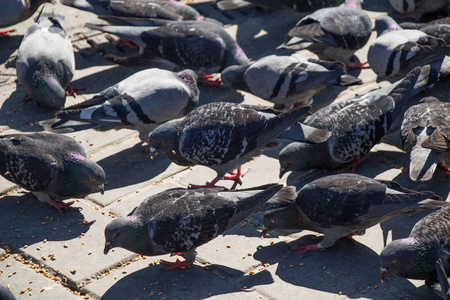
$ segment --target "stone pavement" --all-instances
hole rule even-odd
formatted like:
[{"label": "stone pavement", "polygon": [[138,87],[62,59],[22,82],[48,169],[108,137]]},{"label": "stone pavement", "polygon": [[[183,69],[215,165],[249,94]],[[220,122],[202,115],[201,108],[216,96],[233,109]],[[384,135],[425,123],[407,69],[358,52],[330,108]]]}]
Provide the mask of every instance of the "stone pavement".
[{"label": "stone pavement", "polygon": [[[299,246],[321,237],[311,232],[272,232],[264,239],[260,239],[262,214],[254,214],[245,222],[198,249],[198,257],[194,267],[182,270],[162,271],[158,261],[161,257],[143,257],[117,247],[107,255],[103,254],[105,225],[114,217],[126,215],[146,197],[173,187],[186,187],[188,183],[202,184],[216,174],[206,167],[185,168],[172,164],[162,154],[150,160],[135,131],[124,129],[106,131],[90,130],[68,134],[80,142],[95,161],[103,167],[108,177],[105,195],[95,193],[84,199],[76,199],[74,206],[82,209],[59,215],[55,209],[36,200],[33,195],[0,177],[0,242],[5,251],[0,248],[0,284],[8,286],[18,299],[145,299],[149,297],[160,299],[298,299],[306,298],[315,299],[430,299],[437,298],[425,287],[423,282],[390,277],[383,284],[379,280],[378,254],[389,241],[407,236],[415,222],[428,213],[422,213],[397,217],[370,229],[354,243],[344,239],[325,252],[296,255],[289,250],[289,246]],[[77,66],[73,86],[86,88],[76,98],[68,97],[66,106],[89,99],[92,95],[130,75],[133,71],[115,65],[103,58],[99,52],[114,52],[124,55],[129,49],[119,50],[109,42],[118,39],[83,27],[85,22],[100,23],[95,15],[56,4],[45,8],[67,16],[64,26],[73,43]],[[276,46],[283,42],[285,34],[302,16],[288,12],[250,8],[222,13],[210,1],[192,4],[207,16],[219,19],[234,36],[251,59],[255,60],[273,52]],[[55,111],[39,107],[33,102],[23,103],[24,88],[16,85],[15,62],[18,47],[27,28],[33,22],[31,19],[15,27],[16,31],[8,37],[0,39],[0,131],[5,134],[43,131],[38,121],[51,118]],[[409,155],[398,149],[399,121],[383,142],[375,147],[369,157],[355,171],[366,176],[399,181],[405,187],[421,190],[432,190],[448,201],[450,184],[443,172],[438,171],[430,182],[415,183],[409,180],[407,172]],[[272,182],[281,182],[300,187],[323,173],[307,176],[303,174],[292,174],[279,180],[278,150],[271,150],[244,166],[252,170],[245,176],[243,187],[250,187]],[[362,70],[359,75],[364,81],[364,85],[348,88],[335,88],[320,92],[314,102],[323,105],[334,100],[343,100],[390,83],[385,81],[377,83],[375,74],[370,70]],[[214,101],[225,101],[270,104],[251,95],[213,87],[201,87],[201,104]],[[367,1],[364,6],[373,18],[387,10],[392,12],[387,1]],[[428,94],[447,98],[448,80],[436,84]],[[365,61],[369,44],[355,54]],[[415,104],[425,93],[414,97],[410,104]],[[231,188],[231,183],[222,181],[221,183]]]}]

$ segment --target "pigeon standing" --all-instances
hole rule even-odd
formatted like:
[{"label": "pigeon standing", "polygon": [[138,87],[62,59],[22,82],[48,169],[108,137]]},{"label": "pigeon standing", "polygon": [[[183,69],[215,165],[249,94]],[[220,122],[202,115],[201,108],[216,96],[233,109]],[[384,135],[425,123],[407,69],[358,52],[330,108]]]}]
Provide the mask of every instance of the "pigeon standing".
[{"label": "pigeon standing", "polygon": [[313,1],[307,0],[276,0],[278,1],[266,0],[222,0],[217,2],[217,6],[222,10],[229,10],[241,8],[254,4],[255,5],[278,9],[282,9],[305,13],[311,13],[319,9],[330,7],[338,6],[342,4],[345,0],[317,0]]},{"label": "pigeon standing", "polygon": [[200,75],[207,75],[212,73],[219,72],[228,66],[233,65],[245,65],[249,64],[249,60],[244,52],[233,38],[219,24],[207,21],[172,21],[160,26],[145,26],[141,27],[127,26],[101,26],[90,24],[86,24],[87,27],[114,34],[132,41],[139,47],[139,55],[130,57],[117,57],[109,54],[105,57],[109,58],[118,63],[133,68],[145,68],[154,64],[158,64],[165,69],[175,70],[186,69],[191,69]]},{"label": "pigeon standing", "polygon": [[[229,179],[241,183],[242,174],[240,166],[244,163],[250,161],[253,157],[258,155],[267,147],[279,146],[279,142],[271,143],[308,111],[309,107],[303,107],[282,113],[271,108],[260,106],[255,106],[222,102],[217,102],[201,106],[194,110],[181,120],[171,121],[161,125],[150,134],[149,143],[151,155],[158,153],[165,153],[171,161],[179,165],[187,166],[202,165],[210,167],[217,172],[217,177],[204,187],[214,187],[217,182],[222,179]],[[238,167],[237,171],[230,176],[224,177],[226,173]]]},{"label": "pigeon standing", "polygon": [[191,70],[184,70],[177,73],[154,68],[138,72],[116,84],[104,90],[89,100],[63,109],[56,113],[55,117],[61,121],[52,124],[48,130],[56,130],[71,127],[70,123],[66,125],[69,120],[89,123],[82,129],[103,125],[111,127],[130,127],[138,130],[140,139],[144,141],[148,139],[149,133],[159,125],[170,120],[183,117],[194,108],[198,101],[199,93],[197,86],[197,75]]},{"label": "pigeon standing", "polygon": [[62,199],[87,196],[96,188],[103,194],[104,190],[105,173],[99,165],[88,158],[82,146],[72,138],[61,135],[44,133],[35,133],[33,134],[23,134],[5,135],[0,137],[0,175],[23,188],[34,193],[40,201],[49,203],[60,211],[69,208],[69,205],[60,202]]},{"label": "pigeon standing", "polygon": [[384,136],[389,129],[392,123],[402,112],[407,99],[409,99],[421,71],[417,67],[407,75],[403,80],[392,85],[355,98],[331,104],[315,112],[304,121],[305,125],[331,132],[330,137],[323,143],[308,143],[296,142],[288,144],[279,154],[280,168],[280,179],[287,171],[303,171],[311,169],[333,169],[347,164],[346,168],[356,166]]},{"label": "pigeon standing", "polygon": [[34,100],[39,104],[49,107],[60,107],[64,106],[66,98],[66,88],[70,92],[74,91],[69,85],[75,70],[75,59],[72,44],[63,29],[60,23],[56,17],[40,17],[37,22],[30,27],[24,37],[19,49],[16,65],[17,76],[19,81],[24,87],[29,97]]},{"label": "pigeon standing", "polygon": [[442,62],[446,54],[450,54],[450,47],[442,40],[431,36],[419,30],[404,30],[391,18],[387,16],[381,16],[376,19],[375,26],[378,36],[369,48],[368,57],[369,64],[373,71],[381,78],[397,75],[404,75],[412,69],[418,66],[422,66],[437,61]]},{"label": "pigeon standing", "polygon": [[262,237],[270,230],[294,229],[307,230],[323,233],[325,238],[319,243],[291,249],[299,253],[310,251],[322,251],[334,245],[337,240],[343,237],[347,237],[351,239],[353,235],[363,235],[366,229],[397,215],[441,207],[448,204],[432,192],[418,192],[403,188],[397,182],[377,180],[355,174],[340,174],[320,178],[306,185],[300,190],[296,199],[288,206],[266,212],[263,219],[264,228]]},{"label": "pigeon standing", "polygon": [[421,19],[423,15],[441,10],[447,7],[448,1],[446,0],[433,0],[429,1],[425,0],[388,0],[394,9],[398,12],[407,16],[411,15],[417,20]]},{"label": "pigeon standing", "polygon": [[235,66],[231,66],[225,69],[221,74],[221,79],[224,87],[231,87],[249,92],[261,98],[277,104],[282,104],[286,109],[290,109],[295,105],[311,105],[313,95],[328,86],[347,86],[363,83],[360,79],[345,73],[345,66],[339,62],[324,61],[308,58],[300,54],[294,54],[289,56],[283,56],[271,55],[260,59],[251,65]]},{"label": "pigeon standing", "polygon": [[416,223],[411,232],[409,237],[392,241],[384,248],[380,254],[381,276],[382,281],[387,274],[413,279],[425,280],[426,285],[432,289],[435,284],[439,284],[439,280],[436,268],[436,262],[441,259],[446,273],[450,271],[449,259],[450,241],[450,206],[446,206],[428,215]]},{"label": "pigeon standing", "polygon": [[238,224],[246,218],[256,209],[267,201],[279,191],[278,196],[282,198],[285,194],[291,197],[296,194],[288,191],[280,190],[283,185],[270,184],[265,186],[242,190],[225,191],[221,188],[212,188],[191,190],[181,189],[170,190],[148,197],[128,216],[112,220],[105,228],[105,254],[114,247],[121,247],[143,255],[160,255],[170,253],[183,256],[185,261],[168,262],[162,261],[168,268],[189,267],[195,260],[195,248],[210,241],[227,230]]},{"label": "pigeon standing", "polygon": [[371,35],[372,29],[372,24],[369,16],[361,8],[361,0],[347,0],[344,7],[340,7],[324,8],[316,11],[300,20],[287,34],[288,42],[281,46],[282,48],[299,49],[307,49],[317,54],[322,59],[330,59],[342,61],[346,65],[351,68],[365,68],[365,63],[359,63],[355,61],[354,52],[364,46],[368,41]]},{"label": "pigeon standing", "polygon": [[411,150],[410,159],[410,165],[409,174],[411,179],[415,181],[426,181],[431,179],[443,152],[450,152],[450,103],[444,103],[433,97],[426,97],[420,101],[420,104],[410,107],[405,113],[401,129],[402,143],[403,150],[407,151]]}]

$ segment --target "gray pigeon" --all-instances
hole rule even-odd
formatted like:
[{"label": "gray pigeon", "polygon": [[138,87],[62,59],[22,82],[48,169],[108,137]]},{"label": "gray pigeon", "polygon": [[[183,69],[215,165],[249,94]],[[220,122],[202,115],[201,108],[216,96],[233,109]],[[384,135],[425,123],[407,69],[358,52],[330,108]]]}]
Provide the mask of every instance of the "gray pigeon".
[{"label": "gray pigeon", "polygon": [[328,86],[347,86],[355,84],[362,84],[361,80],[345,73],[345,66],[339,62],[324,61],[308,58],[300,54],[295,54],[288,56],[282,56],[272,55],[261,58],[251,65],[237,66],[231,66],[225,69],[221,74],[221,79],[224,87],[231,87],[249,92],[261,98],[277,104],[282,104],[286,109],[290,109],[295,105],[311,105],[313,95]]},{"label": "gray pigeon", "polygon": [[323,233],[325,238],[319,243],[298,248],[290,248],[298,253],[303,253],[309,251],[322,251],[334,245],[337,240],[343,237],[352,238],[353,235],[363,235],[365,230],[394,216],[429,209],[438,208],[448,204],[432,192],[418,192],[403,188],[396,182],[390,181],[376,180],[356,174],[340,174],[320,178],[304,186],[299,192],[296,200],[288,206],[266,212],[263,219],[264,228],[262,233],[262,237],[270,230],[281,230],[285,229],[300,230],[308,230]]},{"label": "gray pigeon", "polygon": [[[240,166],[262,152],[265,147],[279,146],[279,142],[273,141],[308,111],[310,107],[304,107],[281,113],[271,108],[260,106],[255,106],[222,102],[215,102],[198,107],[181,120],[171,121],[161,125],[150,134],[149,143],[151,154],[165,153],[171,161],[179,165],[186,166],[203,165],[214,169],[218,176],[204,187],[214,187],[217,182],[222,179],[229,179],[241,183],[242,174]],[[237,167],[237,172],[228,177],[224,177],[226,173]]]},{"label": "gray pigeon", "polygon": [[441,10],[442,9],[446,8],[447,4],[448,4],[448,0],[388,0],[394,9],[398,12],[407,16],[413,16],[417,20],[421,19],[423,15]]},{"label": "gray pigeon", "polygon": [[194,108],[198,101],[199,93],[197,86],[197,75],[191,70],[185,70],[175,73],[170,71],[153,68],[138,72],[116,84],[104,90],[89,100],[63,109],[56,113],[57,122],[51,121],[52,125],[48,130],[56,130],[77,127],[69,124],[65,126],[66,122],[73,120],[88,123],[90,128],[100,125],[112,127],[130,127],[136,129],[140,132],[140,139],[144,141],[148,139],[149,133],[159,125],[170,120],[183,117]]},{"label": "gray pigeon", "polygon": [[34,193],[40,201],[49,203],[60,211],[70,206],[60,202],[62,199],[87,196],[96,188],[103,194],[104,190],[105,173],[99,165],[88,158],[82,146],[72,138],[61,135],[45,133],[35,133],[33,134],[17,134],[0,136],[0,175],[23,188]]},{"label": "gray pigeon", "polygon": [[422,66],[437,61],[442,62],[446,54],[450,54],[450,47],[442,40],[431,36],[419,30],[404,30],[391,18],[387,16],[381,16],[376,19],[375,26],[378,36],[369,48],[368,57],[369,64],[373,71],[381,78],[397,75],[404,75],[412,69],[418,66]]},{"label": "gray pigeon", "polygon": [[431,36],[443,39],[448,45],[450,42],[450,17],[446,17],[448,18],[439,19],[431,21],[427,23],[423,23],[405,22],[399,24],[400,27],[404,29],[416,29],[422,31]]},{"label": "gray pigeon", "polygon": [[[13,25],[17,24],[31,17],[43,3],[50,2],[54,3],[54,0],[2,0],[2,8],[0,11],[0,28],[4,28]],[[5,35],[15,30],[7,30],[5,31],[0,31],[0,37]]]},{"label": "gray pigeon", "polygon": [[64,106],[66,98],[66,89],[70,89],[69,84],[74,74],[75,68],[75,58],[71,42],[65,33],[59,21],[54,17],[47,17],[45,18],[39,18],[36,23],[31,26],[26,33],[20,46],[16,63],[16,68],[18,80],[24,87],[29,97],[34,100],[39,104],[49,107],[60,107]]},{"label": "gray pigeon", "polygon": [[446,206],[428,215],[416,223],[411,232],[409,237],[392,241],[384,248],[380,254],[381,276],[382,281],[388,274],[413,279],[425,280],[426,285],[434,290],[433,285],[439,284],[439,280],[436,268],[437,259],[441,259],[445,271],[450,273],[450,247],[450,206]]},{"label": "gray pigeon", "polygon": [[372,24],[369,16],[361,8],[361,0],[347,0],[344,7],[340,7],[324,8],[316,11],[300,20],[289,32],[287,36],[288,42],[281,46],[281,48],[297,49],[307,49],[317,54],[322,59],[328,59],[339,60],[351,68],[365,68],[363,64],[356,62],[353,55],[355,51],[363,47],[368,41],[371,35],[372,29]]},{"label": "gray pigeon", "polygon": [[402,144],[403,150],[411,152],[409,175],[412,180],[426,181],[431,179],[443,152],[450,152],[450,103],[443,103],[433,97],[426,97],[420,101],[420,104],[412,106],[405,112],[401,130]]},{"label": "gray pigeon", "polygon": [[117,57],[109,54],[105,57],[112,59],[113,61],[126,66],[140,69],[157,64],[166,69],[174,70],[191,69],[200,75],[205,75],[221,71],[231,65],[245,65],[249,64],[249,60],[244,52],[233,38],[219,24],[207,21],[173,21],[161,26],[145,26],[141,27],[127,26],[101,26],[90,24],[86,24],[87,27],[114,34],[132,41],[138,45],[139,49],[139,55],[131,57]]},{"label": "gray pigeon", "polygon": [[271,184],[264,186],[242,190],[226,191],[222,188],[209,188],[192,190],[180,189],[168,190],[146,198],[130,215],[112,220],[105,228],[105,254],[114,247],[121,247],[140,254],[149,256],[166,254],[170,253],[183,256],[185,261],[168,262],[160,261],[169,266],[165,268],[190,267],[195,260],[195,248],[210,241],[227,230],[238,224],[246,218],[256,209],[270,199],[272,196],[282,198],[286,196],[295,198],[295,193],[284,189],[280,191],[282,185]]},{"label": "gray pigeon", "polygon": [[312,1],[308,0],[279,0],[275,1],[271,0],[222,0],[217,2],[217,6],[222,10],[229,10],[242,8],[253,4],[255,5],[278,9],[282,9],[305,13],[311,13],[317,10],[322,8],[338,6],[342,4],[345,0],[316,0]]},{"label": "gray pigeon", "polygon": [[407,75],[403,80],[392,85],[355,98],[331,104],[315,112],[304,121],[305,125],[323,130],[330,131],[332,135],[323,143],[305,143],[295,142],[287,145],[279,154],[280,168],[280,179],[287,171],[303,171],[311,169],[330,169],[350,164],[347,168],[352,167],[359,163],[382,138],[389,129],[392,123],[402,112],[407,99],[411,98],[411,93],[420,74],[420,69],[416,68]]}]

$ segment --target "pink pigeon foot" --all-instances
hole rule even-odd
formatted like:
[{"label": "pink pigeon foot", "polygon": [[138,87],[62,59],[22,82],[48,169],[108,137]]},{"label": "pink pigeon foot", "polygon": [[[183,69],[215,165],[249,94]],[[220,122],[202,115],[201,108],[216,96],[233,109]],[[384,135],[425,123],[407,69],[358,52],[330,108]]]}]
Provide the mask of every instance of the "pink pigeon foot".
[{"label": "pink pigeon foot", "polygon": [[84,88],[74,87],[70,85],[66,88],[66,95],[73,95],[71,96],[76,97],[77,95],[76,91],[80,91],[84,90]]},{"label": "pink pigeon foot", "polygon": [[224,178],[222,179],[228,180],[232,180],[242,185],[242,178],[247,174],[249,170],[247,170],[241,171],[241,167],[239,166],[237,169],[237,171],[234,171],[228,172],[232,175],[230,176],[224,176]]},{"label": "pink pigeon foot", "polygon": [[207,181],[205,185],[194,185],[190,184],[189,187],[190,189],[207,188],[213,188],[218,186],[214,185],[221,179],[217,177],[216,178],[211,181],[212,182]]},{"label": "pink pigeon foot", "polygon": [[139,49],[139,46],[138,48],[137,44],[130,40],[125,38],[120,38],[120,42],[118,46],[120,48],[125,47],[129,47],[133,49]]},{"label": "pink pigeon foot", "polygon": [[337,171],[337,173],[341,173],[346,171],[350,169],[351,169],[351,172],[354,173],[356,168],[363,160],[364,159],[360,159],[352,163],[350,163],[346,165],[342,168]]},{"label": "pink pigeon foot", "polygon": [[214,76],[212,75],[206,75],[202,77],[204,79],[199,82],[204,86],[221,86],[222,82],[220,77],[213,79]]},{"label": "pink pigeon foot", "polygon": [[311,245],[307,245],[303,247],[291,247],[290,249],[293,251],[295,251],[295,254],[299,254],[312,251],[324,251],[327,249],[323,248],[318,248],[318,244],[313,244]]},{"label": "pink pigeon foot", "polygon": [[75,202],[74,201],[67,203],[57,202],[53,200],[52,199],[49,203],[50,205],[54,207],[58,210],[60,214],[63,214],[63,210],[66,209],[76,209],[76,208],[69,206],[71,205]]},{"label": "pink pigeon foot", "polygon": [[450,167],[449,167],[445,165],[442,164],[440,165],[442,169],[443,168],[447,173],[447,175],[450,175]]},{"label": "pink pigeon foot", "polygon": [[166,265],[163,269],[164,270],[169,270],[179,268],[183,268],[192,267],[192,264],[185,261],[181,261],[177,258],[178,259],[174,262],[171,262],[163,260],[160,261],[160,263]]},{"label": "pink pigeon foot", "polygon": [[11,30],[0,31],[0,37],[4,37],[10,35],[8,34],[15,31],[15,29],[9,29]]},{"label": "pink pigeon foot", "polygon": [[368,62],[360,63],[354,62],[350,62],[347,67],[349,70],[356,69],[370,69],[370,67],[368,64],[367,66]]}]

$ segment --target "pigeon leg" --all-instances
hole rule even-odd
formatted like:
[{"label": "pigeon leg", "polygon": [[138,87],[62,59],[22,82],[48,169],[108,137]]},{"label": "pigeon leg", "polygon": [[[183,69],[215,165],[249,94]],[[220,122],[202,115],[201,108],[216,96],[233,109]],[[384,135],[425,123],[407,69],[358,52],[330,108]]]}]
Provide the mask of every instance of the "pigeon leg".
[{"label": "pigeon leg", "polygon": [[162,269],[165,270],[169,270],[173,269],[180,268],[192,267],[192,264],[185,261],[181,261],[177,258],[177,259],[175,262],[171,262],[163,260],[162,260],[159,262],[165,265],[167,265]]},{"label": "pigeon leg", "polygon": [[71,96],[76,97],[77,95],[76,91],[80,91],[84,90],[84,88],[74,87],[70,85],[66,88],[66,94],[69,95],[73,95]]},{"label": "pigeon leg", "polygon": [[241,185],[242,185],[242,178],[247,174],[249,170],[247,170],[241,171],[241,166],[238,166],[237,171],[228,172],[232,175],[230,176],[224,176],[223,179],[228,180],[233,180]]},{"label": "pigeon leg", "polygon": [[205,185],[189,185],[189,188],[193,189],[204,188],[213,188],[218,186],[214,185],[221,179],[218,177],[217,177],[210,182],[208,180]]},{"label": "pigeon leg", "polygon": [[60,214],[63,214],[63,210],[66,209],[74,209],[76,208],[69,206],[72,205],[74,203],[73,201],[68,203],[57,202],[53,200],[52,199],[49,203],[50,205],[54,207],[58,210]]},{"label": "pigeon leg", "polygon": [[120,40],[118,47],[121,48],[125,47],[129,47],[133,49],[139,49],[139,48],[136,43],[128,39],[121,37]]},{"label": "pigeon leg", "polygon": [[441,167],[442,168],[446,171],[449,176],[450,174],[450,167],[447,166],[443,164],[440,165]]},{"label": "pigeon leg", "polygon": [[352,243],[356,243],[356,242],[353,237],[354,235],[355,234],[350,234],[344,237],[346,238],[352,242]]},{"label": "pigeon leg", "polygon": [[346,171],[350,169],[351,169],[352,174],[353,172],[354,174],[356,166],[360,164],[363,160],[362,158],[352,163],[348,164],[341,169],[338,170],[337,173],[341,173]]},{"label": "pigeon leg", "polygon": [[347,67],[349,70],[356,69],[368,69],[371,67],[368,64],[368,62],[361,63],[357,62],[350,62]]},{"label": "pigeon leg", "polygon": [[318,244],[313,244],[311,245],[307,245],[303,247],[291,247],[290,249],[293,251],[295,251],[295,254],[299,254],[311,251],[324,251],[327,249],[320,247],[318,247]]},{"label": "pigeon leg", "polygon": [[206,75],[202,77],[202,80],[198,81],[204,86],[221,86],[222,82],[220,76],[214,79],[214,76],[212,75]]},{"label": "pigeon leg", "polygon": [[10,35],[8,34],[15,31],[15,29],[8,29],[10,30],[0,31],[0,37],[4,37],[8,35]]}]

